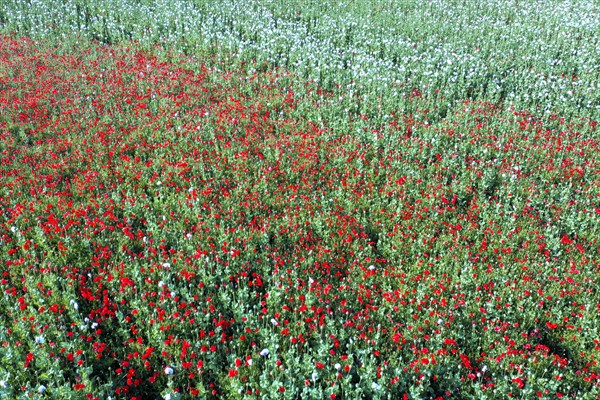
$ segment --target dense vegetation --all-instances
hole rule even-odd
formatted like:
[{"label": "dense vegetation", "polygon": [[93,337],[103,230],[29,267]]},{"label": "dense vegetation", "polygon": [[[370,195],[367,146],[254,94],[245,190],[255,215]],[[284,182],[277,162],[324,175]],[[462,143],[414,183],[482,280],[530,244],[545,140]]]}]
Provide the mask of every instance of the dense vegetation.
[{"label": "dense vegetation", "polygon": [[15,398],[413,398],[595,398],[600,395],[599,268],[600,173],[597,123],[600,112],[600,8],[594,1],[491,1],[484,4],[449,1],[254,2],[228,1],[4,1],[0,7],[0,118],[0,397]]}]

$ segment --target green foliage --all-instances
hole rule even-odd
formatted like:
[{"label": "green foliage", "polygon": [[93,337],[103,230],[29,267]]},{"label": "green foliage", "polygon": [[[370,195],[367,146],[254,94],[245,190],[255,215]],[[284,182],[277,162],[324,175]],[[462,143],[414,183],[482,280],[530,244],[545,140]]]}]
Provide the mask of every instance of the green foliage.
[{"label": "green foliage", "polygon": [[582,1],[565,16],[570,25],[557,16],[569,5],[546,2],[515,2],[497,1],[475,6],[456,1],[251,2],[223,1],[75,1],[1,2],[0,26],[11,35],[0,40],[0,398],[328,398],[344,399],[553,397],[598,397],[598,240],[600,236],[597,122],[597,5]]}]

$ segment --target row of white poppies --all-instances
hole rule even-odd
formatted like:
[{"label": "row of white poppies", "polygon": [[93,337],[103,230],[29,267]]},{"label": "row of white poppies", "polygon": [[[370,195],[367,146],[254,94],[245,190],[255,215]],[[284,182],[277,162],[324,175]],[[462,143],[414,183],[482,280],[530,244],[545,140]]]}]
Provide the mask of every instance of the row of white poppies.
[{"label": "row of white poppies", "polygon": [[484,3],[437,0],[425,3],[409,0],[401,1],[318,2],[217,0],[213,1],[169,0],[142,2],[127,0],[106,0],[57,3],[51,0],[32,0],[26,8],[22,1],[12,0],[0,3],[5,31],[27,33],[36,36],[80,34],[109,42],[131,39],[171,43],[191,51],[197,46],[217,45],[244,58],[260,58],[274,65],[287,66],[305,77],[326,84],[355,82],[362,92],[390,98],[397,103],[402,101],[402,94],[393,88],[399,83],[418,88],[426,94],[434,93],[450,102],[477,96],[487,100],[504,100],[521,108],[536,107],[547,112],[559,110],[576,115],[594,115],[600,112],[600,52],[600,4],[590,0],[556,1],[528,1],[496,0]]}]

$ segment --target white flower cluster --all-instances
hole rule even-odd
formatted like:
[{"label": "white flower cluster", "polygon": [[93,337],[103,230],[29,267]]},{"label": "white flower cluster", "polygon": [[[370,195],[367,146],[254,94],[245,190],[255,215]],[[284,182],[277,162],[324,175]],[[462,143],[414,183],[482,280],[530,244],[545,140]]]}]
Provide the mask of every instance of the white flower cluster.
[{"label": "white flower cluster", "polygon": [[0,13],[6,16],[5,28],[33,36],[56,35],[50,22],[60,19],[63,32],[78,32],[83,36],[105,37],[106,42],[129,39],[189,46],[206,47],[218,43],[221,49],[243,59],[258,58],[273,66],[287,66],[306,78],[325,83],[354,83],[375,98],[382,94],[392,98],[404,95],[396,89],[399,83],[427,91],[441,90],[445,99],[460,99],[482,90],[487,96],[505,98],[514,104],[535,102],[548,110],[575,107],[579,110],[598,111],[600,83],[595,79],[599,61],[600,2],[592,0],[580,0],[575,3],[540,0],[534,3],[497,0],[458,3],[451,0],[431,0],[420,8],[380,1],[325,8],[318,1],[308,4],[289,1],[277,2],[249,2],[242,0],[219,0],[202,3],[202,7],[186,0],[157,0],[151,6],[127,0],[99,0],[95,2],[95,13],[87,16],[88,24],[83,26],[76,3],[45,0],[30,1],[26,13],[18,0],[0,2]]}]

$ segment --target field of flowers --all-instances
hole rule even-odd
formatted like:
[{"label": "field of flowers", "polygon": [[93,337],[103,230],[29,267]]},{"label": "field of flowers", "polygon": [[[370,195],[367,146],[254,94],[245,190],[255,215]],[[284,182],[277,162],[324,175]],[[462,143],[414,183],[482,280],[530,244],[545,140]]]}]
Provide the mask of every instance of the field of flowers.
[{"label": "field of flowers", "polygon": [[595,1],[489,1],[484,4],[454,1],[285,1],[5,0],[0,3],[0,222],[0,398],[121,399],[255,398],[302,399],[598,398],[600,394],[600,142],[597,125],[600,115],[600,6]]}]

